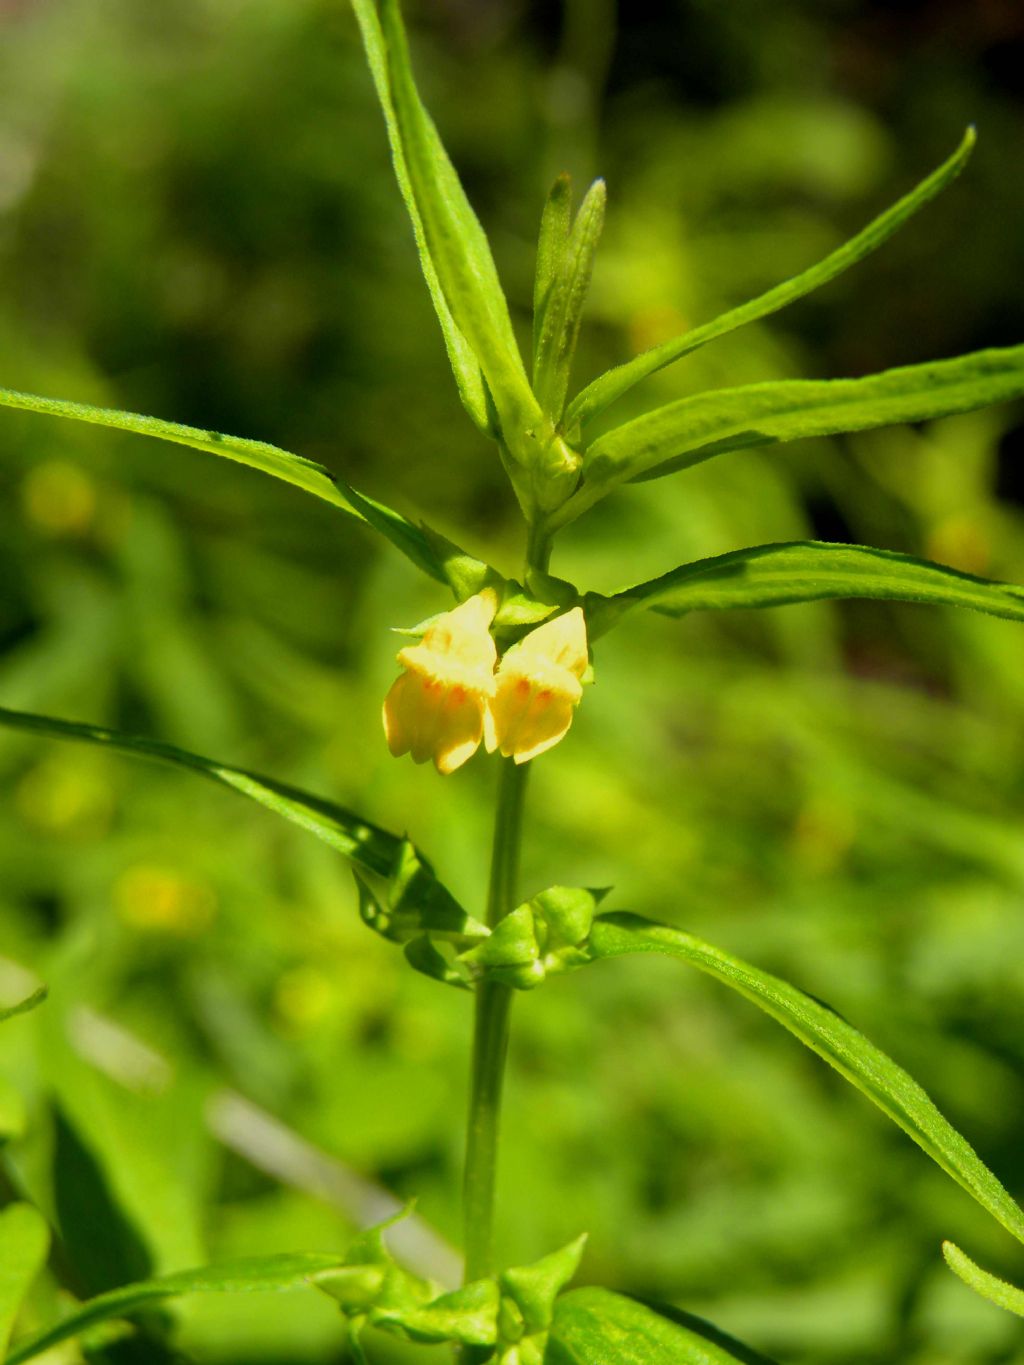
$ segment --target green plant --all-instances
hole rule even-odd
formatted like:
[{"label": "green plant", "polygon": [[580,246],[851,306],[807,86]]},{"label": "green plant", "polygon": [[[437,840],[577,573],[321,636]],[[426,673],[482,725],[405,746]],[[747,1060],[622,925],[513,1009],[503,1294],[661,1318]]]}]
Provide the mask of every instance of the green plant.
[{"label": "green plant", "polygon": [[[155,742],[5,709],[0,719],[11,728],[118,748],[199,771],[311,831],[353,863],[365,923],[402,947],[414,969],[475,996],[475,1050],[466,1173],[466,1286],[445,1294],[395,1264],[378,1229],[365,1234],[343,1259],[329,1254],[221,1266],[114,1289],[15,1346],[8,1360],[29,1360],[58,1341],[172,1295],[310,1283],[337,1300],[358,1333],[366,1323],[419,1342],[457,1342],[469,1357],[504,1361],[751,1360],[752,1353],[699,1322],[671,1317],[599,1289],[563,1292],[583,1250],[579,1241],[531,1266],[501,1271],[493,1264],[492,1229],[502,1074],[512,999],[554,975],[628,953],[660,953],[681,959],[748,996],[867,1094],[1015,1237],[1024,1241],[1024,1214],[908,1075],[825,1005],[692,936],[623,912],[597,913],[602,892],[555,886],[520,903],[517,872],[528,761],[564,736],[585,680],[584,661],[571,631],[583,620],[591,643],[645,607],[673,617],[694,611],[851,597],[962,605],[1012,620],[1024,620],[1024,590],[867,547],[808,542],[763,546],[689,564],[611,595],[586,592],[549,572],[555,534],[623,483],[661,477],[732,450],[961,412],[1024,394],[1024,347],[1007,348],[850,381],[757,384],[682,399],[603,432],[594,426],[606,408],[643,378],[746,322],[766,315],[833,278],[879,245],[961,171],[974,141],[970,132],[955,154],[906,198],[817,266],[751,302],[604,375],[568,401],[571,364],[604,211],[604,185],[592,185],[574,217],[567,179],[555,183],[542,218],[535,295],[532,376],[527,376],[488,246],[414,86],[396,4],[355,4],[391,139],[393,158],[463,404],[476,427],[495,443],[524,515],[528,542],[521,579],[509,578],[442,537],[344,485],[325,469],[274,447],[142,417],[2,391],[0,400],[11,406],[176,441],[262,469],[330,503],[383,536],[461,605],[413,628],[404,675],[442,688],[433,700],[407,695],[392,725],[393,746],[447,770],[470,757],[489,723],[503,752],[487,912],[467,913],[414,845],[335,805],[279,783]],[[4,1215],[12,1316],[46,1242],[39,1216],[17,1204]],[[951,1266],[978,1291],[1016,1312],[1020,1293],[988,1276],[954,1248],[946,1251]],[[514,722],[499,706],[502,678],[524,683],[530,708]],[[457,694],[450,713],[437,709]]]}]

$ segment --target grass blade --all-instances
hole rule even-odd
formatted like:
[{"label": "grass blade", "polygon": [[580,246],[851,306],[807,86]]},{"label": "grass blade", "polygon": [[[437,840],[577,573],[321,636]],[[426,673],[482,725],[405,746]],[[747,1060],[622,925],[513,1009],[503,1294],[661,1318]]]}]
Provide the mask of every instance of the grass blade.
[{"label": "grass blade", "polygon": [[677,618],[691,611],[765,607],[822,600],[855,598],[898,601],[963,607],[1014,621],[1024,621],[1024,588],[987,580],[904,554],[869,547],[806,541],[753,547],[689,563],[659,577],[611,595],[588,594],[585,603],[590,639],[602,635],[630,611],[646,607]]},{"label": "grass blade", "polygon": [[14,1203],[0,1212],[0,1361],[16,1359],[14,1355],[7,1356],[6,1351],[12,1329],[21,1305],[37,1274],[46,1260],[50,1239],[49,1229],[41,1215],[28,1203]]},{"label": "grass blade", "polygon": [[976,134],[971,126],[953,155],[903,198],[868,224],[862,231],[812,267],[750,301],[681,336],[662,343],[596,379],[574,399],[567,412],[566,427],[571,432],[586,425],[641,380],[717,338],[755,320],[769,315],[824,285],[876,250],[917,212],[939,194],[962,170],[975,146]]}]

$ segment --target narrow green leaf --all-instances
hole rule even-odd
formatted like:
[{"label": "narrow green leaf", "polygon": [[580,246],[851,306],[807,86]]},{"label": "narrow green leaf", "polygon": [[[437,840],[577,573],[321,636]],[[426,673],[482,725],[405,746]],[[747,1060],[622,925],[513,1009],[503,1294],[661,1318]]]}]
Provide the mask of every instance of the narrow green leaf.
[{"label": "narrow green leaf", "polygon": [[942,417],[972,410],[1024,395],[1024,346],[978,352],[949,360],[899,368],[858,379],[821,381],[782,381],[703,393],[665,405],[602,435],[585,451],[582,488],[551,517],[550,526],[562,525],[624,481],[655,478],[681,470],[728,451],[812,437]]},{"label": "narrow green leaf", "polygon": [[574,399],[567,412],[566,427],[571,433],[589,422],[641,380],[708,343],[748,323],[771,314],[829,282],[881,246],[899,227],[940,193],[963,169],[977,140],[973,127],[969,127],[955,153],[903,198],[868,224],[861,232],[812,267],[750,301],[689,332],[658,345],[595,380]]},{"label": "narrow green leaf", "polygon": [[911,602],[964,607],[1014,621],[1024,621],[1024,588],[987,580],[904,554],[868,547],[805,541],[753,547],[689,563],[659,577],[608,596],[588,594],[584,601],[590,639],[596,638],[617,624],[629,612],[646,607],[677,618],[691,611],[765,607],[822,600],[854,598]]},{"label": "narrow green leaf", "polygon": [[1020,1241],[1024,1243],[1024,1212],[960,1134],[945,1119],[919,1084],[836,1012],[795,987],[687,933],[628,913],[614,913],[596,918],[590,936],[590,960],[599,960],[637,953],[653,953],[677,957],[740,992],[783,1025],[871,1099],[939,1165]]},{"label": "narrow green leaf", "polygon": [[114,730],[0,708],[0,726],[57,738],[83,741],[194,771],[253,800],[287,820],[312,833],[364,871],[387,881],[389,909],[413,930],[417,914],[432,925],[441,925],[446,936],[471,941],[487,932],[468,916],[434,875],[428,862],[409,841],[387,832],[338,805],[285,784],[150,739],[123,734]]},{"label": "narrow green leaf", "polygon": [[591,279],[595,254],[603,225],[606,201],[606,188],[603,180],[597,180],[591,186],[584,199],[545,298],[536,346],[534,369],[534,390],[541,406],[556,423],[560,420],[564,408],[572,363],[577,343],[583,308]]},{"label": "narrow green leaf", "polygon": [[47,993],[46,987],[40,987],[27,997],[12,1006],[0,1006],[0,1022],[32,1010],[45,1000]]},{"label": "narrow green leaf", "polygon": [[440,582],[448,583],[443,561],[425,533],[398,513],[347,486],[323,466],[266,443],[203,430],[143,415],[17,392],[0,388],[0,405],[90,423],[184,445],[247,465],[309,492],[377,530],[420,569]]},{"label": "narrow green leaf", "polygon": [[648,1307],[640,1302],[601,1288],[587,1287],[574,1290],[558,1299],[544,1365],[773,1365],[770,1361],[698,1317],[676,1309]]},{"label": "narrow green leaf", "polygon": [[15,1203],[0,1211],[0,1363],[8,1358],[6,1352],[14,1322],[24,1299],[46,1259],[50,1240],[49,1230],[43,1217],[28,1203]]},{"label": "narrow green leaf", "polygon": [[375,0],[352,0],[376,92],[384,115],[396,178],[411,221],[424,276],[438,319],[462,403],[477,427],[488,434],[497,434],[488,393],[480,366],[468,342],[454,321],[443,292],[411,183],[405,150],[390,87],[387,50]]},{"label": "narrow green leaf", "polygon": [[[383,39],[395,126],[427,248],[453,321],[468,342],[482,370],[500,419],[501,434],[514,459],[522,463],[535,456],[538,433],[544,426],[541,412],[530,388],[486,236],[472,208],[415,86],[398,0],[383,0],[381,11]],[[363,30],[372,22],[367,14]],[[361,0],[359,11],[366,9],[365,0]]]},{"label": "narrow green leaf", "polygon": [[19,1365],[105,1320],[128,1317],[159,1301],[190,1294],[211,1293],[281,1292],[314,1285],[317,1275],[331,1270],[339,1264],[339,1258],[331,1253],[293,1253],[240,1260],[173,1274],[121,1287],[87,1301],[61,1322],[17,1344],[7,1357],[7,1365]]},{"label": "narrow green leaf", "polygon": [[544,314],[553,284],[562,270],[571,224],[571,179],[566,172],[557,177],[547,197],[542,214],[538,240],[533,301],[533,349],[535,366]]},{"label": "narrow green leaf", "polygon": [[942,1248],[944,1257],[951,1270],[969,1287],[988,1301],[1017,1315],[1024,1317],[1024,1291],[986,1271],[979,1266],[951,1241],[944,1241]]}]

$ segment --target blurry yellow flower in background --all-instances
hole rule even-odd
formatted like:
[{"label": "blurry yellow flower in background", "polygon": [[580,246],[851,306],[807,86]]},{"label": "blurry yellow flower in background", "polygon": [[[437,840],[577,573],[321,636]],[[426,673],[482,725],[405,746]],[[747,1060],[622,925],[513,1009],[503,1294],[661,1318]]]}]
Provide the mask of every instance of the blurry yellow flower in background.
[{"label": "blurry yellow flower in background", "polygon": [[497,675],[495,693],[488,712],[485,735],[488,752],[498,748],[505,757],[513,757],[516,763],[525,763],[555,745],[569,729],[575,708],[582,696],[581,680],[588,664],[586,627],[582,609],[576,608],[536,628],[503,656]]},{"label": "blurry yellow flower in background", "polygon": [[383,718],[389,750],[395,757],[409,752],[416,763],[432,758],[439,773],[449,774],[471,758],[481,741],[488,704],[494,693],[497,651],[488,629],[496,611],[496,600],[490,592],[478,594],[432,622],[418,644],[401,649],[397,658],[405,671],[393,684],[384,703]]}]

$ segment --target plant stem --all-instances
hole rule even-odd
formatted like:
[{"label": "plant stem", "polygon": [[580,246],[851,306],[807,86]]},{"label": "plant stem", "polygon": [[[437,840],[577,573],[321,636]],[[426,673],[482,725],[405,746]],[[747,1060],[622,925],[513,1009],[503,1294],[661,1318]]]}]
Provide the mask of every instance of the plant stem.
[{"label": "plant stem", "polygon": [[[512,989],[504,985],[485,981],[477,987],[464,1186],[465,1258],[465,1282],[493,1274],[493,1232],[495,1188],[501,1095],[508,1041]],[[487,912],[487,925],[492,928],[517,905],[517,885],[524,799],[529,765],[502,759],[497,802]]]}]

